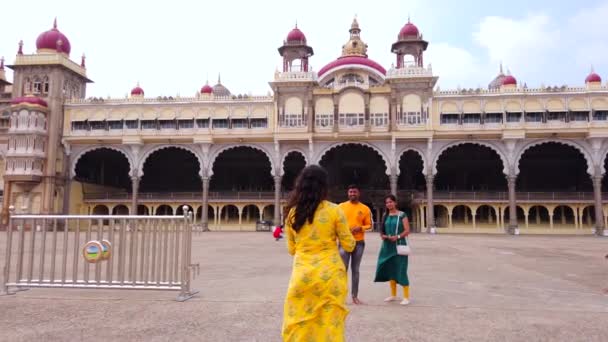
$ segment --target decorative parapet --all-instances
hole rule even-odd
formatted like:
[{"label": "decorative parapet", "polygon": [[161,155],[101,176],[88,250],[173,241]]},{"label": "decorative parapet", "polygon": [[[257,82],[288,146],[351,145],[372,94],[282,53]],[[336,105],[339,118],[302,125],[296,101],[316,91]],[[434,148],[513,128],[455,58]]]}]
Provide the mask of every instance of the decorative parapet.
[{"label": "decorative parapet", "polygon": [[391,67],[387,72],[386,79],[394,78],[405,78],[428,77],[433,77],[432,68],[430,64],[428,67],[407,66],[402,68],[398,68]]},{"label": "decorative parapet", "polygon": [[143,103],[150,104],[160,104],[171,103],[176,104],[199,103],[224,103],[228,102],[233,103],[256,103],[271,102],[274,100],[273,96],[250,96],[246,95],[241,97],[235,96],[220,96],[194,97],[168,96],[160,96],[152,98],[95,98],[79,99],[75,98],[66,100],[66,104],[139,104]]},{"label": "decorative parapet", "polygon": [[578,87],[562,86],[556,86],[552,87],[546,87],[530,88],[524,87],[508,88],[490,89],[480,88],[472,89],[474,88],[465,89],[467,88],[446,90],[436,90],[434,93],[435,96],[449,96],[472,95],[488,95],[511,94],[544,94],[567,93],[576,93],[599,92],[608,92],[608,86],[601,86],[590,88],[583,86]]},{"label": "decorative parapet", "polygon": [[309,82],[317,82],[317,72],[275,72],[274,80],[280,82],[292,82],[296,81]]},{"label": "decorative parapet", "polygon": [[61,65],[87,79],[86,70],[78,64],[74,62],[67,57],[61,54],[33,54],[29,55],[17,55],[13,66],[41,65]]}]

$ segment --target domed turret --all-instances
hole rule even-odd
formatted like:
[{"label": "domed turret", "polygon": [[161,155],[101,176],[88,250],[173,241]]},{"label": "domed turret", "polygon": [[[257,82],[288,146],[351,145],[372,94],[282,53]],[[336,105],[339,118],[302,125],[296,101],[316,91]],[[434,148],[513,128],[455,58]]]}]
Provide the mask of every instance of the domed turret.
[{"label": "domed turret", "polygon": [[37,53],[52,52],[58,52],[67,54],[69,56],[71,50],[71,46],[69,41],[67,37],[57,29],[57,22],[56,18],[53,24],[53,28],[40,34],[36,41]]}]

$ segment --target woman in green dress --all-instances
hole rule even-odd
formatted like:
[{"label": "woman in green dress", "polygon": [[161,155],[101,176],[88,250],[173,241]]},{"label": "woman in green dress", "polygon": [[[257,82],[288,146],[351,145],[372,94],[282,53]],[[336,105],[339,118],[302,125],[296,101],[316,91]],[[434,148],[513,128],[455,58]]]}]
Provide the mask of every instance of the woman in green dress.
[{"label": "woman in green dress", "polygon": [[407,274],[408,264],[408,256],[398,255],[396,245],[399,244],[407,244],[406,238],[410,232],[409,221],[406,214],[396,209],[397,201],[395,196],[391,194],[385,197],[385,204],[387,211],[382,220],[380,235],[383,240],[379,255],[378,260],[375,278],[374,282],[384,282],[389,281],[391,288],[391,295],[384,300],[389,302],[398,300],[397,293],[397,283],[403,287],[403,298],[400,304],[405,305],[409,304],[409,279]]}]

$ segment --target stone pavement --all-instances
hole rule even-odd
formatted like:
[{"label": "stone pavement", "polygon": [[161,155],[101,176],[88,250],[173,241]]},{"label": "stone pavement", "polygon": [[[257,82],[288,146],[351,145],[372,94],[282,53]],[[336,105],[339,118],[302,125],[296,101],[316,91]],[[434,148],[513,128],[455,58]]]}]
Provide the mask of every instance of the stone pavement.
[{"label": "stone pavement", "polygon": [[[602,294],[602,288],[608,287],[608,239],[586,236],[415,235],[410,239],[415,254],[410,258],[410,271],[412,303],[406,307],[382,302],[388,293],[388,284],[372,282],[379,246],[378,234],[369,233],[361,271],[360,297],[367,305],[352,306],[347,322],[347,341],[606,341],[608,337],[608,296]],[[173,301],[177,293],[169,292],[35,289],[0,298],[0,341],[280,341],[283,299],[291,270],[291,257],[286,253],[284,241],[275,242],[270,233],[224,233],[196,234],[193,246],[193,261],[201,263],[201,273],[192,286],[201,291],[195,298],[183,303]],[[5,262],[1,254],[0,265]]]}]

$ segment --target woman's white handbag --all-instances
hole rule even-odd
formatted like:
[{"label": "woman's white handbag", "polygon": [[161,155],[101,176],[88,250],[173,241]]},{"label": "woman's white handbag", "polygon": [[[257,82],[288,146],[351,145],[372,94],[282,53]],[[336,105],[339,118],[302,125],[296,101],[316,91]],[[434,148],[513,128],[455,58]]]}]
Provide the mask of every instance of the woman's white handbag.
[{"label": "woman's white handbag", "polygon": [[[396,241],[396,244],[397,254],[400,255],[406,256],[411,254],[411,249],[407,240],[407,238],[404,238],[406,242],[406,245],[399,245],[399,240]],[[397,236],[399,235],[398,230],[399,220],[401,216],[402,215],[398,215],[396,224],[395,229],[395,235]]]}]

